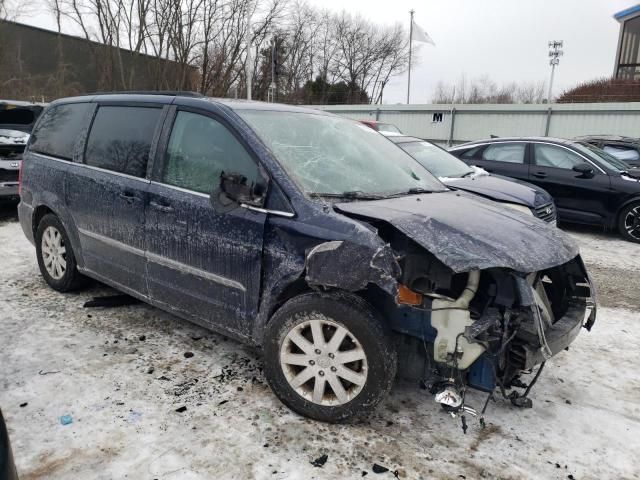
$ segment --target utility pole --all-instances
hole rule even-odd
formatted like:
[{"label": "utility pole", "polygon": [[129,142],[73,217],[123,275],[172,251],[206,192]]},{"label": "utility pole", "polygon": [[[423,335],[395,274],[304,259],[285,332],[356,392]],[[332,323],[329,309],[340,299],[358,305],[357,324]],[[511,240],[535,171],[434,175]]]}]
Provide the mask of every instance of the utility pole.
[{"label": "utility pole", "polygon": [[553,40],[548,42],[551,70],[551,75],[550,79],[547,99],[547,103],[550,104],[552,100],[552,94],[553,84],[554,78],[555,68],[559,63],[559,59],[558,57],[563,55],[563,51],[559,49],[563,47],[563,40],[557,41]]},{"label": "utility pole", "polygon": [[408,70],[407,93],[407,99],[406,103],[409,104],[410,102],[410,95],[411,73],[412,49],[413,25],[413,19],[415,11],[412,9],[410,12],[410,16],[409,49],[409,59]]},{"label": "utility pole", "polygon": [[277,76],[279,73],[277,45],[277,38],[278,37],[274,36],[271,41],[271,80],[268,91],[268,95],[267,102],[276,102],[277,82]]},{"label": "utility pole", "polygon": [[252,99],[252,85],[253,65],[252,54],[251,39],[252,32],[251,13],[251,2],[247,1],[246,3],[247,13],[246,11],[247,18],[246,41],[246,47],[247,51],[246,56],[246,66],[245,71],[246,77],[247,97],[248,101]]}]

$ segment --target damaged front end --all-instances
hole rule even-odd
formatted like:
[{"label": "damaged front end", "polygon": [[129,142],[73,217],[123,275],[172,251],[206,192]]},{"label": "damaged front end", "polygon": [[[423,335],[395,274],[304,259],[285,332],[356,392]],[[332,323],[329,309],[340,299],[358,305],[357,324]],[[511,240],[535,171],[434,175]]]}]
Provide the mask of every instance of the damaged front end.
[{"label": "damaged front end", "polygon": [[[365,295],[387,319],[397,336],[400,377],[420,381],[435,394],[436,401],[451,412],[474,410],[464,405],[465,391],[468,386],[491,393],[497,390],[516,406],[530,406],[528,395],[546,360],[569,347],[583,326],[589,331],[595,322],[596,309],[594,288],[574,242],[556,229],[520,217],[504,220],[512,214],[499,211],[487,215],[486,208],[478,209],[478,216],[485,216],[484,226],[465,223],[463,219],[446,221],[439,217],[412,212],[407,199],[388,206],[381,202],[342,204],[339,209],[371,226],[394,253],[400,270],[394,299],[379,294],[378,287],[370,287]],[[525,375],[536,372],[533,379],[525,383]]]}]

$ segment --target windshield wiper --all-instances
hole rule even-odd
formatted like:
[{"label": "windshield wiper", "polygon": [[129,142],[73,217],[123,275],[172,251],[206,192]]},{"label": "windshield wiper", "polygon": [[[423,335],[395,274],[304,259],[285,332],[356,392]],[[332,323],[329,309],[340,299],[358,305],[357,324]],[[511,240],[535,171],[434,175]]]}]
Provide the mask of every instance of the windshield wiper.
[{"label": "windshield wiper", "polygon": [[312,197],[317,197],[349,199],[368,200],[375,200],[387,198],[385,196],[378,194],[373,194],[362,192],[364,191],[356,190],[354,191],[347,191],[339,193],[321,193],[313,192],[309,194]]},{"label": "windshield wiper", "polygon": [[466,178],[475,173],[476,172],[472,170],[462,175],[460,178]]}]

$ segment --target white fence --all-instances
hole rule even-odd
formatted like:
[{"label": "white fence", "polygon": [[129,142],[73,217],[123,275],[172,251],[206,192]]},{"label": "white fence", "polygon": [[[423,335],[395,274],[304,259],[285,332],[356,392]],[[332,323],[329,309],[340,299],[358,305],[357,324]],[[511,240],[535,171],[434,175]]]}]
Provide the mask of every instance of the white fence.
[{"label": "white fence", "polygon": [[548,136],[564,138],[593,134],[613,134],[640,137],[640,103],[595,103],[589,104],[483,105],[357,105],[312,106],[337,114],[360,120],[377,120],[394,124],[406,134],[426,139],[437,143],[450,145],[489,137],[493,135],[502,136]]}]

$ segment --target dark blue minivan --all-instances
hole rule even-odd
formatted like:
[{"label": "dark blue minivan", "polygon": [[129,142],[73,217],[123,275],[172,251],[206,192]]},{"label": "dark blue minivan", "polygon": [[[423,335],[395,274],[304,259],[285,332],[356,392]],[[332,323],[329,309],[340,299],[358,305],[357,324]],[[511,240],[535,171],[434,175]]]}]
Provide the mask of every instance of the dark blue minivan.
[{"label": "dark blue minivan", "polygon": [[529,390],[520,378],[554,354],[564,351],[584,325],[589,330],[595,321],[594,292],[575,243],[559,230],[531,216],[464,192],[450,190],[402,150],[363,124],[314,110],[273,104],[210,99],[191,94],[98,94],[55,101],[42,114],[27,146],[21,174],[20,222],[27,237],[35,244],[39,268],[48,285],[62,293],[79,287],[88,276],[183,318],[263,348],[266,378],[276,395],[294,411],[321,421],[339,421],[374,407],[391,387],[396,374],[428,384],[442,406],[452,411],[473,410],[463,402],[467,385],[491,393],[496,387],[517,405],[527,404]]}]

